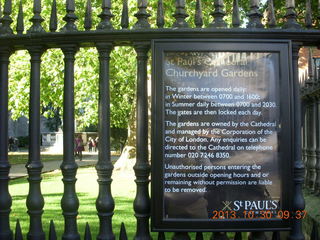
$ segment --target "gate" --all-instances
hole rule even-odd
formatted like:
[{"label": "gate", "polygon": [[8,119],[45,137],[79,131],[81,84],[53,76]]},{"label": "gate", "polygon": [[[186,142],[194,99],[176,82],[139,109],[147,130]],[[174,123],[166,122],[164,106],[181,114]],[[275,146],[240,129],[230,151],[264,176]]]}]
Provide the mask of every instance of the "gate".
[{"label": "gate", "polygon": [[[99,78],[99,155],[96,167],[99,186],[99,194],[96,204],[100,221],[99,231],[97,239],[115,239],[112,224],[114,204],[110,189],[113,167],[110,157],[110,115],[109,68],[110,54],[114,46],[124,45],[133,46],[137,55],[137,120],[136,163],[134,167],[137,187],[134,208],[137,224],[135,239],[150,239],[149,224],[150,213],[149,184],[150,167],[148,159],[148,121],[147,76],[148,55],[152,39],[235,39],[292,40],[292,52],[295,114],[294,121],[294,198],[294,210],[303,210],[305,205],[302,190],[304,179],[304,161],[308,166],[306,186],[319,194],[320,179],[319,120],[319,67],[316,76],[309,70],[309,76],[303,87],[303,98],[307,103],[307,123],[304,133],[304,150],[303,163],[301,153],[301,135],[300,86],[298,80],[298,69],[299,49],[304,46],[318,46],[320,42],[320,31],[314,28],[316,19],[312,17],[311,0],[306,0],[306,6],[303,12],[305,16],[303,24],[298,23],[294,0],[286,0],[285,14],[284,18],[276,19],[276,12],[281,9],[274,9],[273,0],[268,1],[267,15],[262,22],[263,15],[259,0],[248,0],[250,6],[246,27],[242,27],[240,19],[240,9],[238,0],[233,0],[232,23],[230,28],[224,19],[226,13],[223,0],[213,0],[213,22],[204,28],[201,1],[197,0],[194,11],[194,29],[188,26],[185,0],[175,0],[174,23],[171,28],[165,28],[165,11],[162,0],[158,0],[156,10],[152,9],[152,14],[157,14],[156,21],[157,28],[151,28],[148,19],[150,17],[147,0],[137,0],[136,23],[132,29],[128,29],[128,2],[124,0],[121,19],[121,29],[113,29],[112,22],[111,0],[102,0],[101,12],[99,16],[101,20],[96,29],[92,31],[90,0],[87,6],[84,24],[85,31],[76,30],[75,0],[66,0],[66,14],[64,18],[65,26],[57,32],[57,17],[56,0],[52,0],[52,8],[48,32],[40,25],[44,20],[41,15],[41,0],[34,0],[32,27],[26,31],[23,27],[23,13],[21,7],[16,22],[17,27],[15,34],[11,28],[12,0],[6,0],[0,22],[0,136],[0,240],[13,240],[13,234],[9,222],[12,201],[8,189],[10,166],[8,159],[8,77],[9,58],[14,51],[27,49],[31,57],[29,135],[29,160],[27,166],[30,191],[27,200],[28,213],[30,217],[30,226],[27,239],[46,239],[41,220],[44,203],[40,188],[42,165],[40,157],[40,77],[41,55],[49,48],[60,48],[64,55],[64,62],[63,143],[63,161],[61,165],[64,187],[61,206],[65,222],[65,227],[62,240],[80,239],[77,224],[77,219],[79,203],[75,189],[77,166],[74,156],[74,68],[75,56],[80,47],[97,47],[100,65]],[[302,221],[295,219],[289,239],[304,239],[302,228]],[[260,231],[251,233],[250,239],[266,239],[265,233]],[[190,239],[187,233],[174,233],[173,239]],[[226,233],[214,233],[212,239],[227,239]],[[127,239],[123,227],[119,239]],[[279,232],[274,232],[272,239],[280,239]],[[55,232],[51,229],[49,239],[55,239]],[[84,239],[91,239],[88,228]],[[18,228],[15,239],[22,238]],[[236,233],[234,239],[241,239],[241,233]],[[159,232],[159,239],[164,239],[164,232]],[[202,233],[197,233],[196,239],[202,239]],[[312,239],[319,239],[315,232]]]}]

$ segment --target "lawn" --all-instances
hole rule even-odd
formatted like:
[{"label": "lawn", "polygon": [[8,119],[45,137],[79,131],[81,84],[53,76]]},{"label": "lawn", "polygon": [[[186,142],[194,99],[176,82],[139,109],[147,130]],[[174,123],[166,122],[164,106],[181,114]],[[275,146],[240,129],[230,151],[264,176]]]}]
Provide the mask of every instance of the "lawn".
[{"label": "lawn", "polygon": [[[119,234],[121,222],[125,223],[128,239],[133,239],[136,229],[136,219],[133,210],[133,202],[135,195],[136,187],[133,173],[114,171],[113,176],[112,189],[112,193],[115,203],[115,207],[113,219],[113,230],[117,240],[119,238]],[[76,189],[80,204],[78,219],[78,228],[82,240],[86,222],[90,224],[92,239],[95,239],[98,232],[99,221],[96,212],[95,203],[98,192],[97,174],[94,167],[87,167],[83,168],[79,168],[77,175]],[[44,231],[48,237],[50,219],[54,220],[58,238],[60,239],[63,232],[64,222],[60,205],[60,201],[63,193],[63,185],[61,171],[43,174],[43,179],[41,183],[41,187],[45,202],[43,218],[42,216]],[[26,178],[20,178],[10,181],[9,190],[12,197],[11,228],[14,229],[16,221],[19,218],[25,240],[28,231],[29,223],[29,215],[27,214],[26,199],[29,187]],[[204,239],[210,239],[212,233],[204,233]],[[166,233],[166,238],[171,239],[173,233]],[[153,239],[157,239],[157,233],[151,233]],[[191,239],[195,239],[195,233],[190,233]],[[232,232],[229,237],[233,235]]]},{"label": "lawn", "polygon": [[[95,168],[91,167],[89,168],[81,168],[78,170],[76,188],[80,203],[78,219],[78,225],[81,238],[83,237],[86,222],[89,222],[92,234],[95,240],[99,223],[95,207],[95,201],[98,194],[98,187]],[[120,228],[121,222],[125,222],[127,231],[129,238],[133,238],[135,230],[135,219],[132,207],[135,194],[135,185],[132,174],[123,174],[118,172],[112,185],[112,191],[116,206],[113,218],[113,223],[114,233],[118,236]],[[50,219],[54,219],[56,230],[58,235],[58,239],[61,239],[64,224],[60,202],[63,190],[62,176],[61,173],[48,173],[43,175],[43,179],[41,185],[42,193],[45,200],[43,219],[44,232],[48,232]],[[10,181],[9,190],[13,200],[11,216],[11,228],[14,229],[16,219],[20,219],[22,230],[24,235],[28,232],[29,216],[26,212],[27,210],[25,202],[28,190],[28,186],[26,178],[23,178]]]},{"label": "lawn", "polygon": [[[26,164],[28,161],[28,152],[9,152],[8,156],[9,160],[9,162],[11,165],[22,164]],[[63,154],[61,153],[62,154],[53,153],[41,152],[41,162],[56,161],[62,161],[63,158]],[[93,153],[88,152],[84,152],[83,155],[84,159],[86,157],[96,157],[97,159],[97,153],[91,154]],[[118,156],[121,154],[118,152],[112,152],[111,155],[114,156]]]},{"label": "lawn", "polygon": [[[9,157],[9,162],[11,165],[20,164],[26,164],[28,161],[28,153],[26,152],[9,152],[8,159]],[[42,153],[41,156],[41,160],[42,162],[53,161],[61,161],[63,157],[63,155],[61,154],[54,154]]]}]

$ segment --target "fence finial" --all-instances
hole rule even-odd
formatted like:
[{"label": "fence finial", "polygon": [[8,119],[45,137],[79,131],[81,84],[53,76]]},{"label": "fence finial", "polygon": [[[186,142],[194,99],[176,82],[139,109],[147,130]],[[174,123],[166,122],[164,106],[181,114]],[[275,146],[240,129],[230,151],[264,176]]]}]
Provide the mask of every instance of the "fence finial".
[{"label": "fence finial", "polygon": [[138,29],[149,28],[150,28],[150,23],[149,25],[148,19],[151,15],[148,13],[147,12],[148,0],[138,0],[138,12],[134,15],[138,20],[134,26],[134,28]]},{"label": "fence finial", "polygon": [[247,15],[249,17],[249,21],[247,25],[247,28],[262,28],[264,27],[262,23],[261,22],[262,15],[259,10],[259,4],[260,0],[251,0],[250,2],[250,6],[251,10],[250,11]]},{"label": "fence finial", "polygon": [[66,12],[67,12],[64,18],[63,19],[66,23],[64,27],[60,30],[63,31],[77,31],[77,26],[76,28],[75,22],[78,18],[75,14],[75,1],[73,0],[66,0]]},{"label": "fence finial", "polygon": [[111,0],[103,0],[102,3],[102,11],[99,15],[99,16],[101,20],[97,27],[97,29],[102,29],[100,30],[107,29],[113,29],[112,23],[111,22],[111,18],[115,16],[111,13]]},{"label": "fence finial", "polygon": [[210,25],[209,27],[214,28],[226,28],[227,26],[226,22],[223,19],[226,14],[224,10],[224,1],[222,0],[215,0],[214,2],[214,6],[215,10],[211,13],[211,17],[212,15],[214,19],[213,21]]},{"label": "fence finial", "polygon": [[164,13],[163,4],[163,0],[158,0],[157,15],[157,20],[156,25],[157,23],[158,28],[163,28],[165,22],[164,21]]},{"label": "fence finial", "polygon": [[19,9],[17,19],[17,23],[16,30],[18,34],[23,34],[24,29],[23,14],[23,9],[22,0],[20,0],[19,7]]},{"label": "fence finial", "polygon": [[49,235],[48,239],[51,240],[57,240],[57,237],[55,227],[54,222],[52,219],[50,222],[49,231]]},{"label": "fence finial", "polygon": [[274,5],[273,0],[268,0],[268,10],[267,14],[268,18],[267,26],[270,28],[275,28],[276,26],[276,20],[275,16]]},{"label": "fence finial", "polygon": [[55,32],[57,29],[57,7],[56,0],[53,0],[52,3],[51,10],[50,21],[49,28],[50,32]]},{"label": "fence finial", "polygon": [[203,18],[202,7],[201,0],[197,0],[196,2],[195,17],[195,24],[197,28],[201,28],[203,25]]},{"label": "fence finial", "polygon": [[6,0],[4,5],[3,16],[0,20],[1,25],[0,28],[0,34],[13,34],[13,31],[11,27],[10,26],[13,21],[10,15],[11,15],[12,11],[12,0]]},{"label": "fence finial", "polygon": [[173,28],[186,28],[188,27],[188,23],[184,20],[189,16],[186,12],[185,7],[185,0],[176,0],[175,3],[176,9],[174,14],[173,15],[173,16],[176,20],[173,25]]},{"label": "fence finial", "polygon": [[30,33],[37,33],[44,32],[44,30],[41,24],[44,20],[41,16],[41,0],[34,0],[33,9],[34,16],[29,20],[33,23],[31,27],[27,32]]},{"label": "fence finial", "polygon": [[306,13],[305,20],[306,28],[310,29],[311,27],[312,29],[312,15],[311,2],[312,1],[308,0],[306,2]]},{"label": "fence finial", "polygon": [[16,222],[15,233],[15,240],[23,240],[23,238],[20,222],[18,218]]},{"label": "fence finial", "polygon": [[86,31],[89,31],[92,27],[92,9],[91,0],[87,0],[85,14],[84,27]]},{"label": "fence finial", "polygon": [[128,2],[127,0],[123,0],[122,16],[121,17],[121,25],[122,29],[127,29],[129,26],[128,9]]},{"label": "fence finial", "polygon": [[232,24],[233,28],[238,28],[240,25],[240,21],[239,6],[238,0],[233,0],[233,4],[232,19]]},{"label": "fence finial", "polygon": [[284,29],[301,29],[301,27],[297,22],[297,15],[294,9],[295,7],[295,0],[286,0],[286,12],[285,19],[286,17],[286,22],[283,26]]},{"label": "fence finial", "polygon": [[121,226],[119,237],[119,240],[128,240],[125,226],[123,222],[122,221]]}]

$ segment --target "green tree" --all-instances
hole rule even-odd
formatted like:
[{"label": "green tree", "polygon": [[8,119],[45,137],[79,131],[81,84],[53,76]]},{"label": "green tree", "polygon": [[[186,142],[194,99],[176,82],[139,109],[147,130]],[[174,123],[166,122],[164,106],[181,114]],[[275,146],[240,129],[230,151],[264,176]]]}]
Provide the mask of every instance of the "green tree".
[{"label": "green tree", "polygon": [[[124,159],[134,156],[135,128],[135,110],[134,106],[135,96],[136,66],[135,53],[132,47],[115,47],[111,55],[110,73],[111,111],[111,126],[117,128],[131,128],[128,143],[129,148],[125,149],[126,154]],[[78,128],[82,129],[88,126],[96,125],[98,120],[98,78],[99,67],[97,49],[92,48],[83,48],[76,54],[75,79],[75,111]],[[41,94],[41,103],[43,111],[43,115],[53,119],[58,112],[62,117],[63,111],[63,55],[60,49],[48,49],[42,57]],[[9,106],[13,118],[16,119],[21,116],[28,116],[29,88],[30,69],[29,54],[25,51],[18,51],[11,56],[9,93],[10,99]],[[174,0],[164,1],[165,19],[165,27],[170,28],[175,20],[172,16],[175,11]],[[202,0],[204,27],[214,20],[210,14],[213,10],[213,0]],[[112,2],[113,6],[112,13],[116,16],[111,20],[115,29],[120,29],[122,1],[116,0]],[[45,30],[49,31],[49,23],[52,0],[42,0],[42,16],[45,20],[42,24]],[[80,31],[84,31],[84,1],[76,0],[76,15],[80,18],[76,23]],[[32,1],[22,0],[24,9],[25,29],[30,29],[31,21],[26,21],[32,17]],[[191,27],[195,27],[194,20],[194,10],[197,2],[193,0],[186,0],[186,11],[190,16],[186,19]],[[152,14],[149,20],[151,27],[156,28],[156,10],[158,0],[149,0],[148,12]],[[98,16],[101,11],[101,1],[92,1],[93,29],[97,26],[100,20]],[[130,29],[136,21],[134,15],[137,11],[137,0],[128,0]],[[281,23],[285,14],[284,1],[275,1],[277,21]],[[65,1],[58,1],[58,29],[62,28],[65,23],[61,20],[65,14]],[[246,22],[247,18],[245,13],[249,11],[249,0],[239,0],[242,24]],[[304,23],[305,0],[296,0],[296,10],[299,15],[299,22]],[[232,7],[233,0],[225,0],[226,12],[225,20],[231,25]],[[19,1],[13,0],[13,11],[12,17],[16,20]],[[317,9],[317,0],[312,0],[312,10]],[[266,3],[261,3],[261,13],[266,9]]]},{"label": "green tree", "polygon": [[[134,97],[135,89],[135,55],[132,47],[115,47],[111,54],[110,75],[111,109],[111,126],[117,128],[126,128]],[[99,67],[98,54],[96,49],[92,47],[90,48],[81,48],[76,56],[75,71],[75,116],[78,124],[77,127],[81,129],[91,125],[96,125],[98,120],[98,91]],[[49,118],[57,114],[57,109],[60,109],[59,114],[63,115],[63,76],[64,70],[63,55],[61,49],[49,49],[42,55],[41,80],[41,106],[43,110],[43,115]],[[30,77],[30,57],[27,51],[18,51],[11,55],[9,93],[9,108],[12,114],[12,118],[16,119],[22,116],[28,116],[29,89],[30,85],[29,81]],[[41,16],[45,19],[42,25],[47,32],[48,28],[51,8],[51,0],[42,1],[43,8]],[[32,18],[32,1],[23,1],[24,15],[24,22],[26,31],[31,27],[31,22],[25,20]],[[77,23],[79,31],[84,30],[84,9],[82,3],[78,0],[76,13],[79,18]],[[113,4],[115,19],[113,19],[114,27],[119,29],[122,5],[119,0]],[[100,3],[94,2],[92,6],[93,16],[93,26],[96,27],[100,20],[97,16],[101,13]],[[63,1],[58,1],[58,19],[62,19],[65,13]],[[18,1],[15,1],[13,7],[14,11],[12,15],[13,19],[17,19]],[[130,15],[133,16],[134,6],[134,1],[130,1]],[[64,22],[62,21],[58,21],[58,29],[63,28]]]},{"label": "green tree", "polygon": [[[113,51],[111,57],[111,97],[112,101],[111,106],[111,123],[112,127],[117,127],[126,128],[134,97],[135,89],[135,53],[131,47],[116,47]],[[98,75],[98,55],[95,48],[83,48],[76,54],[75,81],[75,100],[76,118],[80,128],[97,124]],[[50,117],[54,114],[53,110],[61,108],[60,114],[62,114],[63,80],[63,55],[60,49],[50,49],[43,54],[43,58],[41,82],[41,103],[44,110],[43,115]],[[26,51],[18,51],[11,56],[10,77],[10,101],[9,106],[12,113],[12,117],[16,119],[21,116],[28,116],[28,105],[24,104],[29,101],[29,91],[30,57]],[[165,17],[165,27],[171,27],[174,21],[173,14],[175,10],[174,5],[174,0],[170,1],[164,1]],[[42,16],[45,20],[42,25],[46,31],[49,31],[49,22],[52,0],[42,0]],[[115,29],[120,29],[122,1],[112,1],[113,7],[112,11],[115,16],[112,20]],[[22,0],[24,11],[24,19],[25,29],[29,29],[31,26],[29,19],[33,16],[32,9],[33,5],[32,1]],[[213,9],[213,1],[202,0],[204,21],[204,25],[208,25],[212,20],[210,14]],[[76,13],[79,18],[77,25],[80,31],[84,30],[84,15],[85,11],[83,1],[76,1]],[[186,0],[186,9],[189,16],[187,20],[191,28],[194,27],[194,12],[196,1],[192,0]],[[151,14],[149,20],[152,27],[156,27],[156,16],[157,0],[150,0],[148,10]],[[100,1],[93,1],[92,6],[93,26],[96,27],[100,20],[98,16],[101,11],[100,5]],[[65,5],[64,1],[57,1],[58,15],[58,29],[62,28],[65,23],[61,20],[65,14]],[[136,21],[134,15],[137,11],[136,0],[131,0],[129,3],[130,28]],[[305,0],[296,0],[296,8],[300,22],[304,21]],[[249,0],[239,0],[239,4],[242,18],[243,21],[246,18],[245,13],[249,8]],[[274,1],[277,15],[279,19],[284,16],[284,1]],[[225,0],[226,10],[227,15],[224,19],[231,24],[232,6],[233,0]],[[13,19],[17,19],[19,0],[13,1]],[[312,9],[317,9],[317,0],[312,0]],[[15,28],[16,20],[12,27]],[[265,9],[266,3],[262,7]]]}]

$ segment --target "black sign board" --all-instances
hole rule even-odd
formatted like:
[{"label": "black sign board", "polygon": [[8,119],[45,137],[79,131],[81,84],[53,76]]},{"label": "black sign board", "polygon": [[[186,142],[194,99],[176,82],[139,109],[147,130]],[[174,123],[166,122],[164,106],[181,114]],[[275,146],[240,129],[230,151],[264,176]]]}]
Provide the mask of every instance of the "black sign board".
[{"label": "black sign board", "polygon": [[257,228],[262,230],[289,229],[292,218],[297,218],[291,209],[292,195],[292,113],[292,85],[290,79],[291,59],[290,54],[291,46],[289,41],[244,41],[161,40],[153,42],[153,85],[152,124],[152,229],[158,231],[175,231],[252,230]]}]

